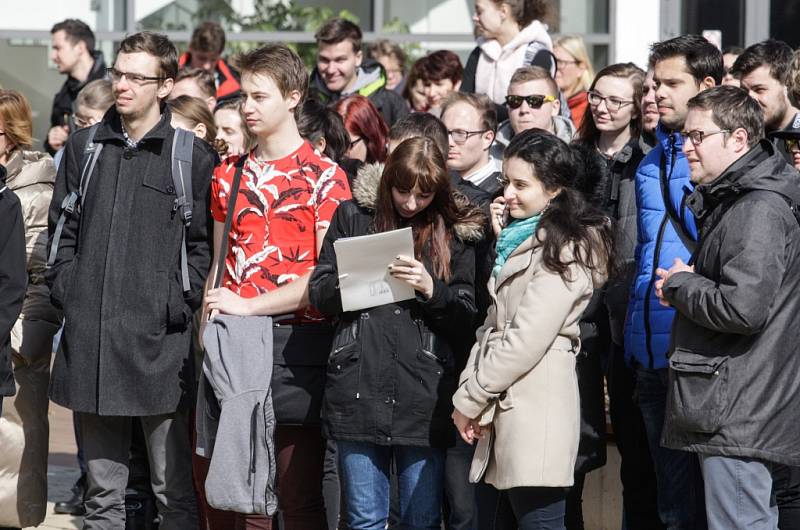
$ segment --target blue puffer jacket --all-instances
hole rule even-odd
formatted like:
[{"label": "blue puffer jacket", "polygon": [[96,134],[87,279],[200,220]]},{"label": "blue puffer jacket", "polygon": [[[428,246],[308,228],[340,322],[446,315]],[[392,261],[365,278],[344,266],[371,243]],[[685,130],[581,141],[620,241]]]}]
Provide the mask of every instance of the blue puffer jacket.
[{"label": "blue puffer jacket", "polygon": [[662,192],[661,169],[662,157],[666,157],[666,171],[669,199],[692,238],[696,240],[697,234],[694,217],[685,205],[686,196],[694,189],[689,179],[688,163],[682,151],[682,139],[678,133],[670,133],[659,126],[656,132],[658,144],[649,152],[641,163],[636,174],[636,192],[638,239],[635,254],[637,266],[625,325],[625,355],[629,363],[635,360],[646,368],[667,368],[667,354],[674,310],[660,305],[653,289],[656,280],[655,269],[660,267],[668,270],[676,256],[687,262],[691,255],[676,232],[667,215]]}]

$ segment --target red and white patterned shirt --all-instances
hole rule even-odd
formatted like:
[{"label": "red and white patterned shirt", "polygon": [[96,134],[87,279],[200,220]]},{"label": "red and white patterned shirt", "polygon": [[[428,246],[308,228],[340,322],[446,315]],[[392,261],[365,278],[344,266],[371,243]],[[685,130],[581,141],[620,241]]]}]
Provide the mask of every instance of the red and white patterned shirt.
[{"label": "red and white patterned shirt", "polygon": [[[338,204],[352,197],[345,173],[336,163],[315,151],[309,142],[304,142],[300,148],[286,157],[272,161],[259,161],[251,150],[244,165],[230,231],[222,285],[245,298],[251,298],[286,284],[312,271],[317,261],[316,231],[327,228]],[[228,200],[235,172],[236,156],[226,160],[215,170],[212,180],[211,214],[217,222],[224,223],[229,206]],[[320,314],[308,308],[297,315],[304,320],[319,320]]]}]

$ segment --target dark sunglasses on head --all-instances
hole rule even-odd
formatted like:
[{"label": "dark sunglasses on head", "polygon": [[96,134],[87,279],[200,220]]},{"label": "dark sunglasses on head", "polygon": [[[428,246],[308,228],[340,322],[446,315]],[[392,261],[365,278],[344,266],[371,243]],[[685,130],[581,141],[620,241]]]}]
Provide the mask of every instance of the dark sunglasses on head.
[{"label": "dark sunglasses on head", "polygon": [[512,95],[507,95],[505,101],[507,106],[512,109],[516,109],[520,107],[524,101],[533,109],[540,109],[545,102],[553,102],[556,98],[551,95],[541,95],[535,94],[533,95],[524,96]]}]

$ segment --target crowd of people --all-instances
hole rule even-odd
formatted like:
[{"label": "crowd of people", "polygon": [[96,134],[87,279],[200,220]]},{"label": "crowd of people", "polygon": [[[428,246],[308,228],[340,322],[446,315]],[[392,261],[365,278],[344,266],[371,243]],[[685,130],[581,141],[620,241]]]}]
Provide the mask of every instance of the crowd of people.
[{"label": "crowd of people", "polygon": [[[0,472],[0,530],[39,525],[47,512],[48,400],[72,410],[81,477],[55,511],[83,516],[83,528],[353,530],[402,529],[584,529],[582,493],[587,474],[605,465],[607,440],[614,440],[621,456],[622,529],[800,529],[800,424],[793,415],[800,400],[800,358],[793,351],[800,338],[800,54],[775,39],[722,51],[700,36],[685,35],[652,44],[646,70],[628,61],[595,70],[581,36],[549,37],[546,0],[475,0],[476,46],[464,63],[450,50],[437,50],[413,61],[392,41],[364,44],[358,24],[331,18],[316,32],[317,56],[313,71],[288,46],[270,43],[226,59],[224,30],[212,21],[197,26],[183,55],[163,34],[141,32],[125,37],[108,68],[87,24],[70,18],[52,27],[52,60],[67,78],[54,100],[43,151],[34,149],[31,106],[19,91],[0,89],[0,393],[2,400]],[[337,241],[410,227],[414,251],[386,263],[386,276],[414,291],[410,299],[354,310],[343,304]]]}]

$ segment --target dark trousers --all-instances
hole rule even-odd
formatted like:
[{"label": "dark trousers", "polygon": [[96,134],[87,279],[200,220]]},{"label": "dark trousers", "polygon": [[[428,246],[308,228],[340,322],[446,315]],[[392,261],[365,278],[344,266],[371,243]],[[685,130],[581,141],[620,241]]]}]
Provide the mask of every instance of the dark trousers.
[{"label": "dark trousers", "polygon": [[[319,426],[279,425],[275,429],[275,442],[277,473],[276,480],[276,491],[279,502],[279,511],[274,518],[282,521],[274,527],[283,530],[328,530],[325,508],[322,491],[323,471],[326,443],[322,437]],[[260,515],[251,515],[214,511],[208,521],[209,525],[208,530],[273,530],[273,518]],[[208,471],[208,461],[196,460],[195,465],[205,465],[205,475]],[[196,469],[196,473],[203,473],[202,469]]]},{"label": "dark trousers", "polygon": [[457,437],[455,446],[447,449],[445,466],[444,505],[445,526],[446,530],[474,530],[478,528],[476,517],[476,497],[475,484],[469,483],[469,473],[476,445],[469,445],[459,437]]},{"label": "dark trousers", "polygon": [[564,488],[530,487],[520,487],[507,490],[508,499],[517,522],[519,530],[564,530],[564,525],[566,492]]},{"label": "dark trousers", "polygon": [[161,519],[160,529],[165,530],[181,530],[198,527],[195,495],[192,488],[191,447],[188,412],[181,408],[177,413],[134,418],[127,416],[104,416],[88,413],[79,413],[79,425],[87,468],[86,516],[83,522],[83,530],[117,530],[125,527],[125,516],[124,495],[128,485],[133,419],[141,424],[149,463],[152,489]]},{"label": "dark trousers", "polygon": [[658,491],[658,507],[661,520],[669,530],[702,530],[707,527],[702,475],[697,454],[661,447],[661,441],[668,390],[668,378],[667,369],[650,370],[638,364],[636,368],[636,394],[647,434],[650,450],[655,466]]},{"label": "dark trousers", "polygon": [[565,501],[565,510],[564,525],[567,530],[584,530],[584,524],[582,508],[582,496],[585,482],[586,474],[582,473],[575,473],[573,486],[568,489]]},{"label": "dark trousers", "polygon": [[664,526],[658,515],[656,474],[649,448],[647,434],[641,412],[634,399],[634,370],[627,365],[624,356],[624,348],[620,345],[613,345],[607,370],[607,383],[609,399],[610,417],[616,443],[621,458],[620,475],[623,492],[623,516],[626,530],[663,530]]},{"label": "dark trousers", "polygon": [[780,530],[800,530],[800,467],[778,464],[774,464],[772,471],[774,491],[779,513],[779,521],[778,526]]}]

